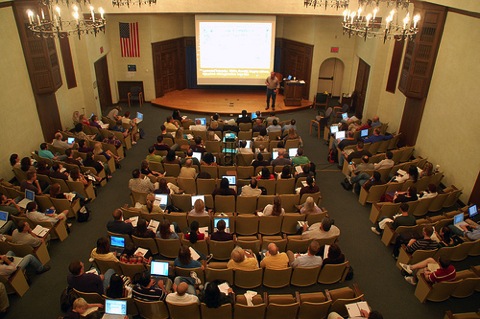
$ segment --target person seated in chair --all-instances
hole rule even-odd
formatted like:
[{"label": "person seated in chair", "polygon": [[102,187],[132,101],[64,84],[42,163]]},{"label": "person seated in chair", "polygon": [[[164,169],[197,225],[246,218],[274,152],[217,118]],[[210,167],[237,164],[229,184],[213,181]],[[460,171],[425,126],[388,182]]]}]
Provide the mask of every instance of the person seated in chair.
[{"label": "person seated in chair", "polygon": [[250,182],[248,185],[244,185],[241,190],[241,194],[238,196],[260,196],[262,192],[262,190],[258,188],[258,184],[256,179],[254,178],[253,177],[250,181]]},{"label": "person seated in chair", "polygon": [[126,234],[131,235],[133,232],[133,226],[130,220],[128,220],[124,221],[123,216],[123,211],[120,209],[115,209],[112,214],[113,218],[113,220],[109,221],[107,224],[107,230],[110,232],[120,234]]},{"label": "person seated in chair", "polygon": [[320,223],[315,223],[310,226],[304,225],[302,234],[300,239],[321,239],[338,237],[340,235],[340,231],[338,227],[334,225],[329,217],[324,217]]},{"label": "person seated in chair", "polygon": [[320,248],[318,241],[314,240],[310,244],[308,248],[307,253],[303,254],[298,253],[294,254],[291,250],[287,251],[287,255],[289,259],[289,263],[292,268],[301,267],[312,267],[321,266],[323,261],[321,256],[316,256]]},{"label": "person seated in chair", "polygon": [[417,280],[417,275],[420,271],[428,283],[437,283],[447,281],[451,281],[455,280],[456,276],[456,270],[454,266],[450,263],[450,260],[442,256],[437,261],[432,258],[428,258],[424,260],[413,265],[398,263],[407,274],[404,278],[409,283],[416,286]]},{"label": "person seated in chair", "polygon": [[277,269],[275,270],[287,268],[289,265],[289,258],[285,252],[279,252],[278,246],[274,243],[268,243],[267,250],[264,254],[264,256],[260,263],[260,267],[264,268],[273,269]]},{"label": "person seated in chair", "polygon": [[245,250],[238,246],[232,250],[231,255],[231,259],[228,261],[227,266],[228,269],[249,270],[254,270],[259,268],[257,259],[251,250]]},{"label": "person seated in chair", "polygon": [[116,272],[112,269],[108,269],[104,274],[98,275],[94,273],[90,272],[86,273],[85,270],[84,263],[78,260],[75,260],[70,263],[69,268],[70,273],[67,277],[68,286],[82,292],[104,294],[109,285],[111,276]]},{"label": "person seated in chair", "polygon": [[250,116],[247,112],[246,110],[242,110],[241,114],[241,118],[240,115],[236,120],[237,125],[239,125],[241,123],[251,123],[252,121],[251,117]]},{"label": "person seated in chair", "polygon": [[45,240],[45,238],[36,236],[32,231],[32,230],[27,221],[21,220],[18,224],[18,229],[15,229],[12,234],[12,242],[18,244],[23,244],[31,246],[33,248],[35,248],[41,245]]},{"label": "person seated in chair", "polygon": [[166,287],[172,287],[171,279],[167,278],[166,277],[165,281],[161,279],[157,281],[151,277],[149,271],[145,271],[135,275],[133,279],[135,284],[132,291],[132,296],[137,299],[150,302],[157,301],[164,301],[169,293]]},{"label": "person seated in chair", "polygon": [[217,230],[217,231],[213,233],[210,237],[211,240],[218,241],[228,241],[233,240],[233,234],[226,232],[226,222],[222,219],[218,221],[216,226]]},{"label": "person seated in chair", "polygon": [[59,220],[66,221],[68,210],[64,210],[64,211],[59,213],[45,214],[37,211],[37,205],[35,202],[31,202],[27,204],[26,209],[26,214],[27,218],[35,223],[48,222],[52,224],[52,225],[56,224]]},{"label": "person seated in chair", "polygon": [[[50,266],[46,265],[42,265],[42,264],[36,257],[31,254],[27,254],[26,256],[22,257],[22,260],[18,263],[18,267],[23,271],[24,271],[28,268],[35,270],[36,274],[41,274],[50,270]],[[0,275],[4,276],[8,276],[12,274],[17,270],[17,266],[12,262],[11,258],[15,256],[15,255],[12,251],[8,251],[5,255],[0,255]]]}]

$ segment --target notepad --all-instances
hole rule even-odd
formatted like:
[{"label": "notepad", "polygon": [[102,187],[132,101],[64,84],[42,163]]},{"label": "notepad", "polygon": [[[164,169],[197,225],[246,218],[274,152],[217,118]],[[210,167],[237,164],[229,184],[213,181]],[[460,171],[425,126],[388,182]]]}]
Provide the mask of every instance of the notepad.
[{"label": "notepad", "polygon": [[157,232],[157,230],[159,226],[160,222],[152,219],[149,223],[148,228],[154,231],[155,232]]},{"label": "notepad", "polygon": [[146,257],[144,256],[148,253],[148,249],[143,248],[139,247],[134,253],[134,256],[138,256],[140,255],[142,257]]},{"label": "notepad", "polygon": [[345,305],[346,308],[348,312],[350,318],[358,317],[362,317],[361,312],[359,311],[364,310],[370,312],[369,306],[368,305],[366,301],[362,301],[360,302],[354,303]]},{"label": "notepad", "polygon": [[137,223],[138,223],[139,216],[133,216],[135,217],[131,217],[127,220],[131,221],[131,223],[133,227],[137,227]]},{"label": "notepad", "polygon": [[44,237],[49,231],[49,229],[44,227],[40,225],[37,225],[32,231],[34,234],[40,237]]},{"label": "notepad", "polygon": [[190,253],[193,260],[197,260],[200,259],[200,255],[191,247],[189,247]]}]

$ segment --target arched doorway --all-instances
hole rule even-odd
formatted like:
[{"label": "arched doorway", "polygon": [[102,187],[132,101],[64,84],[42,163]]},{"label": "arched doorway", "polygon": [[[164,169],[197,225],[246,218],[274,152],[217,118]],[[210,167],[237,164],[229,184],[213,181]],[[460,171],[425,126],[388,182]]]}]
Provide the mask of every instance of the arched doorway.
[{"label": "arched doorway", "polygon": [[344,69],[344,63],[340,59],[336,58],[331,58],[324,60],[320,67],[318,81],[317,92],[323,92],[327,91],[334,97],[340,97],[343,79]]}]

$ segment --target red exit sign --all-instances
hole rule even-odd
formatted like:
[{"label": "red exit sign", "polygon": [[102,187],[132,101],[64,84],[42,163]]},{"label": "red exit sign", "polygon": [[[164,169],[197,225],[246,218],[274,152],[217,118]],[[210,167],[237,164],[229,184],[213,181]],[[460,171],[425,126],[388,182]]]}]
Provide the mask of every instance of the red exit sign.
[{"label": "red exit sign", "polygon": [[331,53],[338,53],[339,51],[339,47],[331,47]]}]

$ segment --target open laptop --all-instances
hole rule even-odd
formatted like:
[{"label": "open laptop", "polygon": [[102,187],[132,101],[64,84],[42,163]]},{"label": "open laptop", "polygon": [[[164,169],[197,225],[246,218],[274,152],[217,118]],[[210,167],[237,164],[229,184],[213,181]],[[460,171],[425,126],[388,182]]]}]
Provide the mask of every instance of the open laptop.
[{"label": "open laptop", "polygon": [[206,126],[206,118],[195,118],[195,122],[196,124],[198,120],[200,123],[200,125]]},{"label": "open laptop", "polygon": [[69,145],[73,145],[75,141],[75,138],[73,137],[68,137],[67,140],[67,144]]},{"label": "open laptop", "polygon": [[122,254],[125,248],[125,239],[124,237],[116,236],[110,236],[110,251],[112,252],[116,252],[118,256],[119,255]]},{"label": "open laptop", "polygon": [[226,224],[226,228],[225,231],[228,232],[229,232],[229,221],[230,221],[228,217],[214,217],[213,223],[214,227],[214,231],[217,231],[217,224],[220,220],[224,220]]},{"label": "open laptop", "polygon": [[257,116],[256,112],[252,112],[251,115],[251,119],[253,120],[257,118]]},{"label": "open laptop", "polygon": [[124,319],[124,318],[127,314],[127,300],[118,300],[106,299],[105,302],[105,313],[103,317],[101,318],[106,319]]},{"label": "open laptop", "polygon": [[35,199],[35,192],[27,189],[25,189],[25,198],[21,200],[21,201],[17,203],[17,205],[25,209],[28,203],[33,202]]},{"label": "open laptop", "polygon": [[368,136],[368,129],[365,129],[361,130],[360,138],[361,137],[363,138]]},{"label": "open laptop", "polygon": [[192,156],[193,158],[197,158],[200,163],[201,161],[202,153],[200,152],[192,152]]},{"label": "open laptop", "polygon": [[348,118],[348,113],[346,112],[344,113],[342,113],[342,120],[347,120]]},{"label": "open laptop", "polygon": [[336,139],[341,141],[341,140],[345,139],[346,131],[339,131],[335,133],[335,137]]},{"label": "open laptop", "polygon": [[278,151],[272,151],[272,160],[275,160],[278,156]]},{"label": "open laptop", "polygon": [[7,223],[8,219],[9,213],[4,211],[0,211],[0,228],[4,226]]},{"label": "open laptop", "polygon": [[293,76],[292,75],[288,75],[287,80],[290,80],[288,81],[292,80]]},{"label": "open laptop", "polygon": [[236,176],[232,175],[223,175],[222,178],[226,178],[229,182],[229,187],[235,190],[235,192],[237,188],[236,185]]},{"label": "open laptop", "polygon": [[192,195],[191,199],[192,201],[192,209],[194,205],[196,200],[199,199],[203,200],[205,203],[205,196],[203,195]]},{"label": "open laptop", "polygon": [[463,231],[463,229],[459,226],[468,226],[468,222],[467,224],[464,220],[464,213],[460,213],[456,215],[455,214],[453,221],[454,226]]},{"label": "open laptop", "polygon": [[290,148],[288,151],[289,157],[295,157],[297,154],[298,148]]},{"label": "open laptop", "polygon": [[477,206],[475,203],[474,205],[470,206],[468,210],[469,215],[469,219],[475,222],[476,222],[480,221],[480,215],[478,211]]},{"label": "open laptop", "polygon": [[169,264],[168,262],[151,260],[150,274],[152,278],[158,279],[162,278],[165,279],[168,277],[169,273]]},{"label": "open laptop", "polygon": [[165,210],[168,204],[168,195],[166,194],[155,194],[155,198],[154,205],[160,206],[159,207],[163,210]]},{"label": "open laptop", "polygon": [[252,144],[252,140],[246,140],[246,144],[245,148],[251,148]]},{"label": "open laptop", "polygon": [[135,122],[138,124],[142,122],[143,120],[143,113],[137,112],[136,118]]},{"label": "open laptop", "polygon": [[334,125],[330,126],[330,133],[333,134],[334,134],[339,131],[339,126],[337,125]]}]

